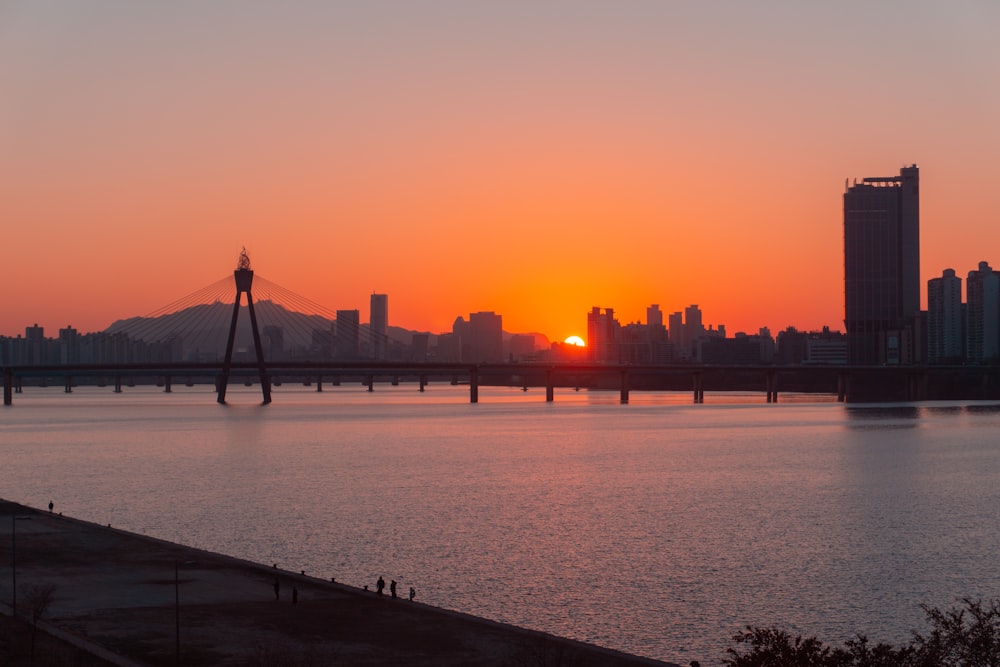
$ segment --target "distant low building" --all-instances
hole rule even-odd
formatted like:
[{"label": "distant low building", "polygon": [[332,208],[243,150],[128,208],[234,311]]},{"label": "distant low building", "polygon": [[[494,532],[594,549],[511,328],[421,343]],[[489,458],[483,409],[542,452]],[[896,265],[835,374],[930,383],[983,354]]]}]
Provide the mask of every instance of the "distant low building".
[{"label": "distant low building", "polygon": [[783,365],[822,364],[846,364],[848,359],[848,345],[846,336],[840,332],[830,331],[829,327],[824,327],[822,331],[800,332],[793,327],[789,327],[778,334],[776,342],[775,363]]}]

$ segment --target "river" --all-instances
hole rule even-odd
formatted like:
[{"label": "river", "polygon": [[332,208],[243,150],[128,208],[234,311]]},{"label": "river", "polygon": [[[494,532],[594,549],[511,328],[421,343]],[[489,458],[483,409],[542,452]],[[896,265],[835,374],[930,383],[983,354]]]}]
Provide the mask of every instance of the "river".
[{"label": "river", "polygon": [[275,388],[273,404],[261,407],[259,389],[233,386],[223,407],[208,387],[135,387],[116,395],[108,388],[28,388],[0,412],[0,497],[42,508],[53,500],[56,512],[356,585],[372,587],[380,575],[415,588],[420,601],[655,658],[718,665],[735,632],[748,624],[780,626],[837,643],[859,632],[898,644],[926,625],[920,605],[951,606],[959,597],[1000,597],[1000,483],[1000,405],[985,402],[855,405],[788,395],[768,406],[761,395],[706,395],[705,405],[691,405],[689,393],[632,392],[630,405],[619,405],[617,392],[557,390],[554,403],[544,402],[544,391],[481,387],[479,404],[468,403],[468,388],[434,384],[421,394],[414,385],[316,388],[287,385]]}]

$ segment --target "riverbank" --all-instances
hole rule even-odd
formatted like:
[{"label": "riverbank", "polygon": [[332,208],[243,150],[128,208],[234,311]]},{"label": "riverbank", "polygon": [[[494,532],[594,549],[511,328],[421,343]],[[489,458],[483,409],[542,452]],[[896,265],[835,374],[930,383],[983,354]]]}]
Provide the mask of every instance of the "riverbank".
[{"label": "riverbank", "polygon": [[[51,601],[42,611],[42,627],[94,651],[112,664],[129,665],[398,665],[430,666],[599,665],[626,667],[671,665],[406,600],[405,591],[399,599],[316,578],[41,511],[0,500],[0,611],[10,613],[13,553],[19,612],[26,617],[33,595],[51,589]],[[279,582],[278,600],[273,588]]]}]

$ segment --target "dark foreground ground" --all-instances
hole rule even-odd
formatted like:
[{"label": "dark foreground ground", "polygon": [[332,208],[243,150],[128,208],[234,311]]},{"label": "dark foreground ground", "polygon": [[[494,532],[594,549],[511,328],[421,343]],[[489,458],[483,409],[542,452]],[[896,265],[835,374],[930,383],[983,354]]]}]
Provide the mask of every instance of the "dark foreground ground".
[{"label": "dark foreground ground", "polygon": [[[20,622],[0,617],[0,665],[30,664],[32,611],[41,618],[35,640],[35,665],[257,665],[262,666],[379,665],[517,667],[622,667],[670,665],[399,599],[381,598],[370,592],[60,516],[0,500],[0,613],[9,616],[12,597],[12,530],[16,531],[14,557]],[[281,601],[275,601],[273,587],[276,575],[281,579]],[[290,603],[293,585],[298,591],[298,604]]]}]

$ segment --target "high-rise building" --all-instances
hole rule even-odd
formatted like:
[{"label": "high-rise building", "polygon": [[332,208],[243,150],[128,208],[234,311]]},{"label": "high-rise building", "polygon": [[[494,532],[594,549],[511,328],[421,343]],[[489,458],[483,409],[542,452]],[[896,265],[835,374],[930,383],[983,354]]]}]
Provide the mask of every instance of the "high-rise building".
[{"label": "high-rise building", "polygon": [[689,345],[703,336],[705,332],[705,326],[701,320],[701,308],[695,303],[684,309],[684,339]]},{"label": "high-rise building", "polygon": [[683,321],[683,314],[680,310],[669,315],[668,320],[668,332],[670,342],[676,347],[681,347],[685,344]]},{"label": "high-rise building", "polygon": [[919,173],[917,165],[902,168],[899,176],[866,178],[847,187],[844,196],[845,325],[848,338],[849,362],[855,364],[898,364],[918,361],[917,348],[918,320],[920,313],[919,236]]},{"label": "high-rise building", "polygon": [[588,316],[588,350],[591,360],[598,362],[609,362],[616,363],[620,361],[618,346],[619,341],[620,323],[614,318],[614,308],[603,309],[594,306]]},{"label": "high-rise building", "polygon": [[59,345],[60,363],[67,364],[80,363],[80,336],[77,330],[70,326],[59,330]]},{"label": "high-rise building", "polygon": [[471,313],[468,322],[461,316],[457,317],[453,325],[452,333],[456,337],[460,351],[460,356],[456,359],[466,363],[497,363],[503,361],[503,339],[502,316],[490,311]]},{"label": "high-rise building", "polygon": [[958,362],[962,360],[964,344],[962,296],[962,279],[957,276],[954,269],[944,269],[942,276],[928,280],[927,301],[927,335],[928,349],[927,360],[931,363],[940,363],[945,361]]},{"label": "high-rise building", "polygon": [[469,326],[472,338],[471,343],[473,347],[473,361],[495,363],[503,361],[503,339],[502,316],[491,311],[471,313],[469,319]]},{"label": "high-rise building", "polygon": [[388,295],[372,293],[370,303],[369,333],[371,340],[371,353],[373,358],[381,360],[387,358],[388,340]]},{"label": "high-rise building", "polygon": [[1000,274],[994,272],[987,262],[979,262],[978,270],[970,271],[967,280],[967,359],[971,362],[981,362],[996,359],[1000,353]]},{"label": "high-rise building", "polygon": [[32,326],[28,326],[25,330],[25,345],[27,361],[28,364],[38,365],[47,362],[46,353],[46,348],[47,344],[44,334],[44,327],[40,327],[37,323]]},{"label": "high-rise building", "polygon": [[270,361],[279,360],[284,358],[284,332],[283,327],[276,325],[269,325],[264,327],[262,332],[263,344],[263,351],[266,359]]},{"label": "high-rise building", "polygon": [[359,310],[336,310],[334,350],[335,357],[341,359],[355,359],[359,356],[360,348],[360,325]]},{"label": "high-rise building", "polygon": [[658,305],[659,304],[652,304],[646,309],[647,318],[646,325],[652,327],[663,327],[663,314]]}]

